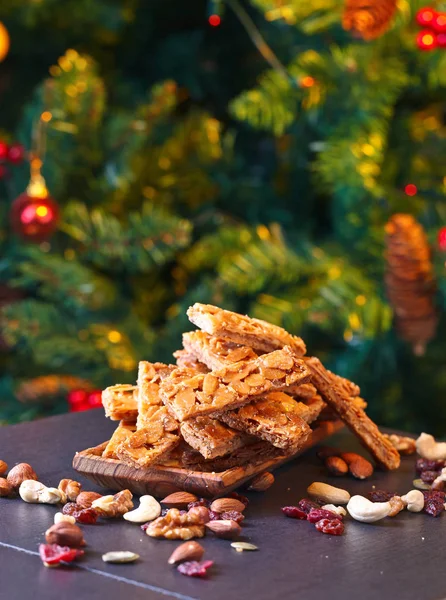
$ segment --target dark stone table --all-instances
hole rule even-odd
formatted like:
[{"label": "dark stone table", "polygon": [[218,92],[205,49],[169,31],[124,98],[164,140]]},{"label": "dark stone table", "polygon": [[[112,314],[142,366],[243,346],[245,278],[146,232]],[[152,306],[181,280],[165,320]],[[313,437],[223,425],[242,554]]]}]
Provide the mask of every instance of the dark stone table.
[{"label": "dark stone table", "polygon": [[[215,560],[214,566],[205,580],[184,577],[166,563],[168,557],[178,542],[150,539],[138,527],[123,520],[82,527],[88,544],[84,559],[74,567],[45,568],[38,557],[37,548],[57,509],[52,506],[27,504],[18,499],[0,499],[0,600],[84,600],[92,598],[123,599],[140,599],[217,600],[236,599],[371,600],[433,600],[446,597],[446,571],[443,567],[446,548],[446,515],[436,518],[423,514],[404,513],[376,524],[363,524],[348,519],[342,538],[320,534],[311,523],[284,518],[280,506],[296,503],[305,493],[306,487],[316,479],[346,487],[352,494],[368,492],[372,486],[404,493],[410,489],[414,473],[414,458],[404,458],[400,471],[388,474],[378,472],[365,483],[347,478],[335,479],[327,476],[313,450],[304,456],[278,470],[274,486],[263,494],[249,494],[251,502],[243,528],[243,539],[255,543],[260,551],[238,553],[229,546],[230,542],[209,535],[202,542],[206,550],[205,558]],[[115,425],[104,418],[102,409],[20,425],[0,428],[0,458],[12,466],[18,462],[28,462],[33,466],[43,483],[54,486],[64,477],[78,478],[70,466],[74,452],[107,440]],[[137,563],[122,565],[105,564],[100,558],[104,552],[119,549],[136,551],[141,557]],[[351,433],[343,430],[332,439],[333,443],[347,450],[360,450]],[[79,478],[85,489],[98,490],[86,480]]]}]

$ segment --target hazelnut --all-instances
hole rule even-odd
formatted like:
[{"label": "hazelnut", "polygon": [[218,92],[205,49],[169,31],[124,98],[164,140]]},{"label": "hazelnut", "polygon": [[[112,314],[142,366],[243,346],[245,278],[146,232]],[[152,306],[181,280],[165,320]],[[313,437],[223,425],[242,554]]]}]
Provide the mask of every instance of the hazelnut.
[{"label": "hazelnut", "polygon": [[9,482],[4,478],[0,478],[0,497],[7,497],[12,495],[13,493],[13,489]]},{"label": "hazelnut", "polygon": [[76,499],[77,505],[83,509],[91,507],[93,502],[98,499],[102,497],[100,494],[93,492],[85,491],[79,493]]},{"label": "hazelnut", "polygon": [[7,463],[1,460],[0,461],[0,476],[2,476],[7,472],[8,468],[8,467]]},{"label": "hazelnut", "polygon": [[58,486],[59,491],[63,492],[66,496],[68,501],[72,502],[76,502],[78,497],[81,492],[82,487],[81,484],[76,481],[69,479],[62,479]]},{"label": "hazelnut", "polygon": [[19,488],[23,481],[30,480],[38,481],[37,475],[33,469],[29,464],[25,463],[20,463],[13,467],[7,476],[7,480],[16,491]]},{"label": "hazelnut", "polygon": [[57,544],[61,546],[78,547],[85,545],[82,530],[77,525],[63,521],[51,526],[45,533],[45,539],[48,544]]}]

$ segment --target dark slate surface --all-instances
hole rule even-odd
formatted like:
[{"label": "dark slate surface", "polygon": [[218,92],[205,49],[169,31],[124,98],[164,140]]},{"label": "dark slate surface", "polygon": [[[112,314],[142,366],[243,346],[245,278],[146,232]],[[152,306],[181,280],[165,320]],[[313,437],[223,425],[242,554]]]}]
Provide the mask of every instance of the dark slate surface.
[{"label": "dark slate surface", "polygon": [[[151,539],[144,535],[138,526],[123,521],[109,522],[83,527],[88,546],[85,558],[76,568],[47,569],[41,565],[36,546],[43,540],[43,533],[52,523],[56,507],[24,504],[21,500],[0,499],[0,600],[107,598],[157,599],[164,598],[218,600],[233,598],[268,599],[342,600],[359,598],[363,600],[432,600],[446,597],[446,571],[443,566],[446,547],[446,515],[436,518],[421,514],[402,513],[398,517],[375,524],[363,524],[349,520],[342,538],[320,534],[310,523],[284,518],[280,506],[294,503],[304,495],[306,487],[317,479],[346,487],[352,494],[369,492],[372,485],[401,493],[409,491],[414,474],[414,458],[405,458],[398,473],[387,474],[378,472],[367,482],[327,477],[314,452],[310,453],[277,471],[274,487],[262,494],[249,494],[251,500],[243,530],[243,539],[258,544],[259,552],[238,553],[229,547],[230,542],[209,536],[202,541],[206,549],[205,557],[216,562],[207,580],[197,580],[184,577],[166,563],[168,557],[178,542]],[[44,484],[56,486],[62,477],[78,478],[70,464],[75,452],[106,440],[115,425],[104,418],[102,410],[96,410],[0,429],[0,457],[11,466],[18,462],[30,462]],[[103,552],[118,549],[137,551],[141,556],[140,562],[126,565],[107,565],[100,560]],[[353,436],[346,431],[336,435],[330,442],[345,450],[360,450]],[[99,490],[87,481],[80,478],[86,489]]]}]

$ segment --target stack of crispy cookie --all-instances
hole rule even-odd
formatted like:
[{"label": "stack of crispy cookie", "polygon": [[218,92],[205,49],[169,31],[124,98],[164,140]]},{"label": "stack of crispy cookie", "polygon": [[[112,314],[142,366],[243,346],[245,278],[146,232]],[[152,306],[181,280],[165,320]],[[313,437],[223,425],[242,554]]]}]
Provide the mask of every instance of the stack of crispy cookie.
[{"label": "stack of crispy cookie", "polygon": [[295,454],[307,441],[312,431],[310,425],[323,414],[326,419],[333,413],[347,424],[383,467],[393,470],[399,466],[399,454],[364,412],[365,403],[359,396],[360,390],[355,384],[328,371],[316,357],[305,357],[306,348],[302,339],[290,334],[280,327],[209,305],[197,304],[188,309],[189,320],[201,329],[183,335],[183,349],[175,353],[176,365],[140,361],[137,386],[115,385],[104,390],[102,398],[106,416],[121,422],[102,455],[106,458],[114,458],[138,468],[146,468],[156,464],[181,466],[200,471],[218,471],[275,457]]}]

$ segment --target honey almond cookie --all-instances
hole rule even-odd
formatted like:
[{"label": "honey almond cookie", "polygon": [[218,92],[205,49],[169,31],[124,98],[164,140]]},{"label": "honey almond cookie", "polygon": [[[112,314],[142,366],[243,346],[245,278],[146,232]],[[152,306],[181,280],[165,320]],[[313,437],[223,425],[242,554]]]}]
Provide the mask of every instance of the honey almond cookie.
[{"label": "honey almond cookie", "polygon": [[191,322],[204,331],[209,334],[229,339],[233,342],[265,352],[270,352],[288,346],[299,356],[303,356],[306,352],[306,346],[301,338],[292,335],[282,328],[264,321],[222,309],[212,305],[197,303],[188,309],[187,314]]},{"label": "honey almond cookie", "polygon": [[190,419],[180,424],[180,431],[185,441],[193,448],[199,452],[205,459],[211,459],[228,454],[246,443],[247,436],[239,431],[234,430],[217,420],[206,416],[201,416],[194,419]]},{"label": "honey almond cookie", "polygon": [[121,421],[127,421],[132,422],[136,421],[138,414],[137,400],[136,399],[137,387],[129,384],[116,384],[118,385],[111,386],[102,391],[102,403],[104,407],[106,416],[112,420]]},{"label": "honey almond cookie", "polygon": [[281,449],[287,454],[294,454],[308,439],[311,434],[311,429],[301,416],[302,412],[298,402],[281,392],[266,394],[262,399],[250,403],[236,410],[223,413],[218,418],[232,427],[258,437]]},{"label": "honey almond cookie", "polygon": [[[138,369],[138,378],[137,382],[138,386],[137,403],[138,412],[137,423],[138,429],[142,428],[152,420],[152,416],[154,411],[153,407],[158,407],[163,405],[159,392],[159,386],[163,378],[167,377],[175,368],[173,365],[168,365],[161,363],[153,363],[146,361],[140,361]],[[170,431],[178,428],[172,424]]]},{"label": "honey almond cookie", "polygon": [[303,384],[298,384],[292,385],[285,389],[283,391],[289,395],[300,400],[309,400],[317,396],[317,391],[314,385],[310,383]]},{"label": "honey almond cookie", "polygon": [[260,353],[255,352],[252,348],[231,342],[230,340],[220,337],[212,336],[205,332],[201,331],[188,332],[183,334],[183,345],[187,352],[196,357],[200,362],[205,364],[210,370],[217,370],[241,361],[251,360],[255,360]]},{"label": "honey almond cookie", "polygon": [[207,374],[198,374],[190,369],[176,369],[165,379],[161,382],[160,393],[163,401],[175,417],[181,422],[193,417],[220,413],[226,410],[233,410],[249,402],[253,397],[261,395],[269,391],[279,390],[292,384],[308,382],[310,378],[310,373],[305,364],[289,347],[263,355],[252,361],[243,361]]},{"label": "honey almond cookie", "polygon": [[180,443],[180,437],[171,433],[166,433],[159,421],[155,421],[152,427],[147,426],[144,429],[138,430],[117,447],[116,454],[121,461],[137,468],[146,468],[158,462],[165,457]]},{"label": "honey almond cookie", "polygon": [[118,457],[116,453],[117,448],[125,441],[127,440],[130,435],[136,431],[136,424],[131,422],[121,421],[118,427],[114,432],[103,452],[102,456],[105,458],[110,458],[117,459]]},{"label": "honey almond cookie", "polygon": [[198,360],[196,356],[185,349],[174,351],[173,355],[176,360],[176,365],[179,367],[191,368],[199,372],[205,373],[209,372],[209,368],[204,364]]},{"label": "honey almond cookie", "polygon": [[400,463],[400,456],[389,440],[385,438],[376,425],[365,413],[363,409],[354,404],[346,391],[346,387],[339,385],[338,380],[322,364],[319,359],[312,357],[305,360],[312,373],[312,381],[327,404],[334,409],[339,416],[347,425],[374,457],[381,466],[388,470],[398,469]]},{"label": "honey almond cookie", "polygon": [[248,465],[252,466],[270,459],[274,459],[285,455],[285,453],[268,442],[259,440],[258,438],[250,437],[246,445],[239,448],[228,455],[210,460],[205,460],[200,453],[190,448],[185,447],[183,451],[181,463],[184,468],[192,469],[196,471],[211,472],[222,472],[232,468],[244,465]]}]

